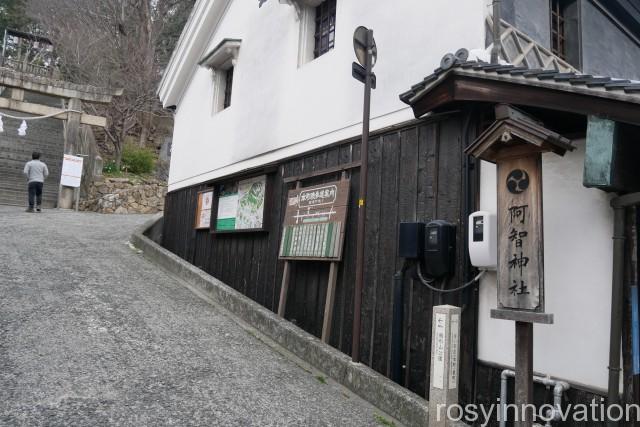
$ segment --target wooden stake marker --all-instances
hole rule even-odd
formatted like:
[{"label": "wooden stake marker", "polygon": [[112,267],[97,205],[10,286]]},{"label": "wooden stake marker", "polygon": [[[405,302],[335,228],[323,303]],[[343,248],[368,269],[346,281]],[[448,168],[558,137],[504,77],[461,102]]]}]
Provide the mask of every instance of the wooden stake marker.
[{"label": "wooden stake marker", "polygon": [[[546,128],[539,121],[508,105],[499,105],[495,107],[496,121],[467,149],[466,154],[497,164],[498,252],[497,281],[497,309],[491,311],[491,318],[516,321],[516,379],[515,402],[519,409],[533,402],[533,323],[553,324],[553,314],[545,313],[544,286],[543,206],[542,177],[542,153],[553,152],[561,156],[574,148],[568,139]],[[520,414],[517,426],[528,427],[532,425],[533,413]]]}]

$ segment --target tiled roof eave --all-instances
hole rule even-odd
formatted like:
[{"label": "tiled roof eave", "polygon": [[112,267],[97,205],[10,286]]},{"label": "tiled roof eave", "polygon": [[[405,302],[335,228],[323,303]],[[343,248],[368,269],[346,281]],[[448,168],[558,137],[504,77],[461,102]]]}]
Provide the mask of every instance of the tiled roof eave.
[{"label": "tiled roof eave", "polygon": [[[640,104],[640,94],[628,93],[623,89],[636,85],[631,82],[622,85],[616,90],[607,90],[604,86],[594,87],[589,87],[585,84],[579,82],[581,76],[576,73],[576,79],[566,79],[557,82],[553,77],[553,73],[546,70],[542,70],[536,73],[531,72],[527,75],[521,72],[515,73],[499,73],[492,71],[489,64],[480,64],[476,67],[457,66],[444,72],[440,72],[435,80],[430,75],[422,81],[431,80],[421,88],[419,84],[413,86],[411,90],[401,95],[400,99],[408,105],[414,105],[441,83],[452,75],[481,80],[487,80],[565,92],[569,93],[625,102],[636,104]],[[618,81],[623,82],[625,81],[612,79],[610,83],[615,85]],[[550,78],[539,79],[546,74]],[[594,81],[602,77],[592,77]],[[558,71],[558,75],[564,74]],[[514,70],[519,69],[514,66]]]}]

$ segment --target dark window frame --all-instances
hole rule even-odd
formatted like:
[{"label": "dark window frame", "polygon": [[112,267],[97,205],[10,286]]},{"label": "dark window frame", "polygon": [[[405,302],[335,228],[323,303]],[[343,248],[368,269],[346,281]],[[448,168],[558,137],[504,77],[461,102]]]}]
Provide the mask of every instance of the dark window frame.
[{"label": "dark window frame", "polygon": [[231,103],[232,90],[233,82],[234,67],[233,66],[224,71],[224,79],[225,83],[224,92],[223,105],[223,109],[230,107]]},{"label": "dark window frame", "polygon": [[337,6],[337,0],[326,0],[315,8],[315,14],[314,52],[314,58],[317,58],[330,51],[335,47],[336,8]]},{"label": "dark window frame", "polygon": [[550,0],[550,11],[551,23],[550,27],[551,35],[551,52],[566,61],[566,53],[565,15],[564,13],[566,5],[563,0]]}]

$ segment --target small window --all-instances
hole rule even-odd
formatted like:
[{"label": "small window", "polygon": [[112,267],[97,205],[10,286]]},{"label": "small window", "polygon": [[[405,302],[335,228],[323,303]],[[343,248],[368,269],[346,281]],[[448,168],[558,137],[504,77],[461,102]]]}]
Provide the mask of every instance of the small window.
[{"label": "small window", "polygon": [[575,0],[550,0],[550,35],[551,49],[554,54],[574,66],[580,69],[581,59],[581,38],[579,2]]},{"label": "small window", "polygon": [[551,48],[553,53],[562,59],[566,59],[565,21],[565,2],[561,0],[551,0]]},{"label": "small window", "polygon": [[224,39],[209,53],[199,62],[200,66],[210,69],[212,74],[212,82],[213,114],[217,113],[231,106],[232,91],[234,72],[238,57],[241,43],[240,39]]},{"label": "small window", "polygon": [[234,67],[231,67],[225,71],[224,82],[225,87],[224,88],[224,92],[223,109],[227,108],[231,105],[232,87],[233,83],[233,79]]},{"label": "small window", "polygon": [[334,48],[335,40],[336,7],[336,6],[336,0],[327,0],[315,8],[315,38],[314,57],[317,58]]}]

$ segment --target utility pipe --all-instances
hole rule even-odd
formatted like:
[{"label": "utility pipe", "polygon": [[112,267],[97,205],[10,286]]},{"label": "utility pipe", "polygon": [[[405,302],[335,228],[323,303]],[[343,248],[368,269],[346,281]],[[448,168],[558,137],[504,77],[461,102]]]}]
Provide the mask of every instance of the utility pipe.
[{"label": "utility pipe", "polygon": [[[633,193],[617,197],[611,201],[611,206],[614,210],[614,228],[613,239],[614,243],[613,258],[613,266],[611,312],[609,363],[608,397],[607,402],[608,406],[620,403],[620,374],[621,370],[620,363],[623,316],[624,290],[623,284],[624,280],[625,232],[626,225],[625,216],[625,207],[640,205],[640,193]],[[607,419],[607,427],[619,426],[619,422]]]},{"label": "utility pipe", "polygon": [[[571,386],[565,381],[554,380],[548,377],[534,376],[533,378],[534,382],[544,385],[548,387],[553,387],[553,408],[545,415],[548,419],[544,427],[551,427],[551,421],[559,421],[562,413],[562,399],[563,395]],[[507,411],[506,401],[508,400],[507,385],[508,378],[515,378],[515,371],[507,369],[502,371],[501,376],[500,403],[500,418],[499,423],[500,427],[506,427]]]},{"label": "utility pipe", "polygon": [[410,264],[405,260],[401,269],[394,274],[393,279],[393,307],[391,349],[391,379],[398,384],[403,385],[403,359],[402,355],[403,343],[404,321],[404,280],[405,274]]}]

